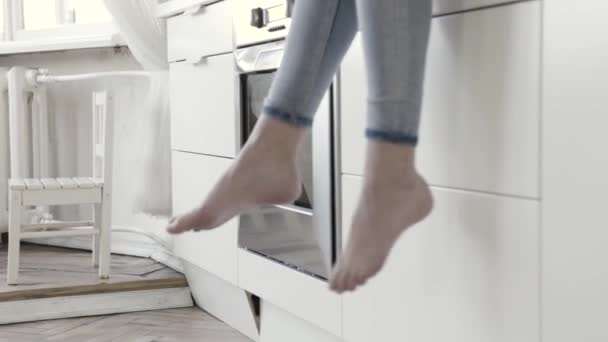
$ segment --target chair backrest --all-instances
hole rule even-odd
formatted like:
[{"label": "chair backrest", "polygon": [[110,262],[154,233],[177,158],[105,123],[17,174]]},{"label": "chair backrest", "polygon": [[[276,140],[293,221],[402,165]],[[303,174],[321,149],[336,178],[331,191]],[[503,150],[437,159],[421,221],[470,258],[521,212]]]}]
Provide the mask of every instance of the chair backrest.
[{"label": "chair backrest", "polygon": [[114,102],[112,94],[107,91],[93,92],[92,106],[93,110],[92,128],[93,144],[93,177],[103,179],[105,188],[111,191],[114,148]]}]

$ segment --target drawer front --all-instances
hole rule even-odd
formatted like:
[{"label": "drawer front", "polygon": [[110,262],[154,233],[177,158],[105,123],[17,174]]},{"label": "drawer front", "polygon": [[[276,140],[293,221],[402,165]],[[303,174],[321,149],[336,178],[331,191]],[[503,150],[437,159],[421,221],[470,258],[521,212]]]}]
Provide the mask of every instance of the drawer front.
[{"label": "drawer front", "polygon": [[328,283],[287,267],[281,264],[243,249],[239,249],[239,287],[273,304],[305,321],[310,323],[337,336],[341,336],[342,320],[342,302],[340,296],[330,291]]},{"label": "drawer front", "polygon": [[[350,342],[397,341],[434,342],[439,341],[466,342],[538,342],[540,338],[539,274],[540,270],[539,201],[527,200],[458,191],[435,189],[435,209],[428,219],[404,233],[393,250],[384,269],[364,287],[353,294],[344,297],[343,312],[344,339]],[[344,176],[342,185],[344,238],[348,237],[349,225],[363,181],[360,176]]]},{"label": "drawer front", "polygon": [[[176,236],[174,242],[174,253],[179,257],[233,284],[237,283],[237,242],[238,226],[236,218],[223,226],[211,231],[191,232]],[[176,215],[186,212],[198,205],[203,201],[221,175],[227,170],[232,163],[231,159],[212,157],[173,151],[173,210]]]},{"label": "drawer front", "polygon": [[199,12],[192,14],[186,13],[167,19],[168,41],[168,54],[169,62],[184,60],[196,60],[203,56],[219,54],[233,51],[232,17],[232,11],[231,0],[225,0],[203,7]]},{"label": "drawer front", "polygon": [[470,10],[477,9],[490,6],[494,6],[513,2],[513,0],[433,0],[433,13],[436,15]]},{"label": "drawer front", "polygon": [[236,86],[233,57],[232,53],[208,58],[202,63],[196,65],[187,62],[173,63],[170,67],[170,82],[172,133],[172,148],[178,150],[227,157],[234,157],[237,149],[237,127],[235,99]]},{"label": "drawer front", "polygon": [[[428,57],[418,160],[421,171],[433,185],[537,198],[539,194],[539,149],[540,93],[539,89],[540,67],[540,2],[526,2],[518,4],[434,19]],[[342,65],[341,80],[342,137],[342,169],[344,173],[363,175],[364,152],[365,106],[367,92],[361,44],[358,40]]]}]

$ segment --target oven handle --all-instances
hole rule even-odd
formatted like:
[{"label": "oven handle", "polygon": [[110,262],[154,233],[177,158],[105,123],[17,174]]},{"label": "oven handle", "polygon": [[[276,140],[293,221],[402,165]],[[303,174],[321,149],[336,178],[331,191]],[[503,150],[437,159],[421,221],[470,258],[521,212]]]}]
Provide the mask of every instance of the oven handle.
[{"label": "oven handle", "polygon": [[194,66],[196,66],[204,63],[210,56],[206,55],[202,56],[191,57],[186,59],[186,62]]},{"label": "oven handle", "polygon": [[210,57],[214,57],[222,54],[207,54],[209,55],[196,56],[188,58],[186,58],[186,62],[194,66],[196,66],[205,63]]},{"label": "oven handle", "polygon": [[199,14],[204,11],[205,7],[221,0],[198,0],[198,3],[195,4],[188,8],[184,11],[184,15],[194,16]]},{"label": "oven handle", "polygon": [[274,48],[263,50],[258,51],[256,57],[254,61],[254,66],[257,66],[258,64],[259,58],[264,54],[281,51],[285,50],[284,49],[284,47],[276,47],[278,48]]},{"label": "oven handle", "polygon": [[308,216],[313,216],[313,212],[312,210],[299,207],[292,205],[271,205],[276,208],[291,212]]}]

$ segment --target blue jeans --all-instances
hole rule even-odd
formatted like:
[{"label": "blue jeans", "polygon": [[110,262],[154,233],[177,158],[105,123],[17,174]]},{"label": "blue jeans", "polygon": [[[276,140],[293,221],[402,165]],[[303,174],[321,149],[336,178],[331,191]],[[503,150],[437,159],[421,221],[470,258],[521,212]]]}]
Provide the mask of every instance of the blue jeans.
[{"label": "blue jeans", "polygon": [[293,20],[287,42],[283,60],[264,106],[264,113],[294,125],[304,127],[312,125],[315,113],[353,39],[357,32],[361,31],[367,67],[368,85],[367,138],[391,143],[417,145],[423,92],[424,74],[431,19],[431,0],[296,0]]}]

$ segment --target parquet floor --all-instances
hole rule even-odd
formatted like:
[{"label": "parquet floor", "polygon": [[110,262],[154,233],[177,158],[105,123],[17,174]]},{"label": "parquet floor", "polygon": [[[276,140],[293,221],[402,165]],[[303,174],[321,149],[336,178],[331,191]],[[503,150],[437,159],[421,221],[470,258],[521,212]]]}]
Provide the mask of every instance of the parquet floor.
[{"label": "parquet floor", "polygon": [[216,342],[251,342],[251,340],[245,337],[233,329],[197,308],[188,308],[184,309],[175,309],[114,315],[37,322],[13,325],[0,326],[0,342],[39,342],[50,341],[73,342],[188,342],[193,341]]}]

